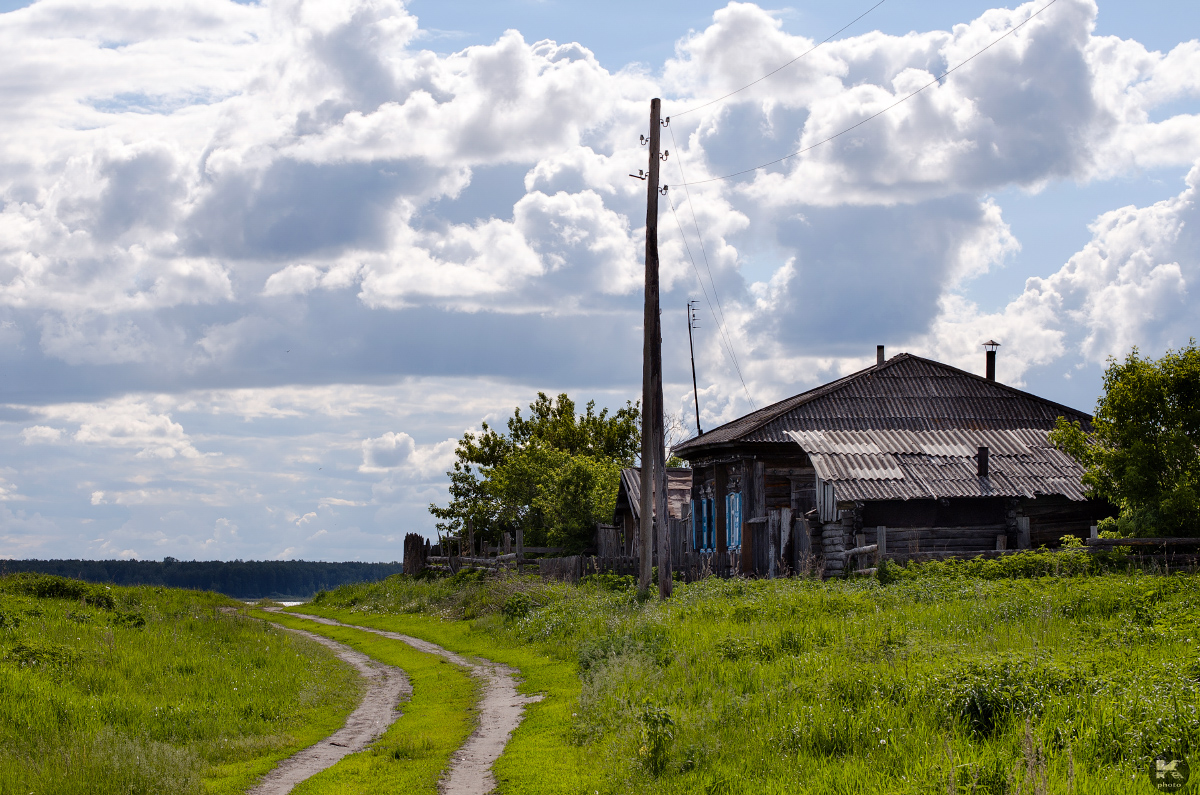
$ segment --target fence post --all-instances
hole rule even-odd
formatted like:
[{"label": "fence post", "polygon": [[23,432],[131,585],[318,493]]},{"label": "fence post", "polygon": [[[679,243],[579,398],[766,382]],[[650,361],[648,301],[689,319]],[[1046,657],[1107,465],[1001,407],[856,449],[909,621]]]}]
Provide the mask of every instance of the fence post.
[{"label": "fence post", "polygon": [[887,542],[886,538],[887,530],[886,526],[879,526],[877,529],[877,546],[878,544],[877,560],[882,561],[887,553]]}]

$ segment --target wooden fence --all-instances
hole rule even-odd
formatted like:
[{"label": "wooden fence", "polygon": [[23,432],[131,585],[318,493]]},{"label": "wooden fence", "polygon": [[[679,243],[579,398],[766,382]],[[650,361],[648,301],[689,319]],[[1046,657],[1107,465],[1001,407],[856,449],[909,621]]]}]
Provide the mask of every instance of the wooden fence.
[{"label": "wooden fence", "polygon": [[[1015,533],[1018,549],[1008,549],[1010,527],[1000,524],[963,527],[867,528],[853,534],[841,524],[811,525],[805,516],[793,517],[788,509],[771,510],[764,521],[748,523],[755,533],[753,565],[736,549],[722,553],[692,549],[688,520],[670,519],[671,568],[688,583],[711,576],[728,577],[753,572],[758,576],[836,576],[844,571],[861,574],[872,574],[882,558],[899,562],[940,560],[950,558],[1001,557],[1030,547],[1029,520],[1019,516]],[[494,573],[535,569],[544,578],[576,583],[588,575],[604,573],[639,576],[638,557],[620,554],[625,550],[617,527],[601,524],[597,529],[598,555],[561,556],[561,548],[524,548],[510,553],[511,543],[486,549],[495,556],[445,555],[440,547],[431,547],[414,533],[405,537],[405,572],[414,574],[427,567],[452,573],[465,569],[480,569]],[[1092,553],[1116,547],[1131,547],[1136,561],[1173,566],[1193,566],[1200,562],[1200,538],[1098,539],[1094,526],[1085,548]],[[653,565],[659,565],[659,555],[653,550]],[[526,558],[525,554],[542,554],[542,558]],[[841,541],[831,541],[826,536],[832,533]]]}]

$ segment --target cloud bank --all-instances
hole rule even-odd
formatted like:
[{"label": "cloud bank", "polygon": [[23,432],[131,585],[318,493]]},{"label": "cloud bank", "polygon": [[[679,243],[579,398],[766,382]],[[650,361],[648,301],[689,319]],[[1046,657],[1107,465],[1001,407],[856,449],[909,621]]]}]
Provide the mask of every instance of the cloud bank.
[{"label": "cloud bank", "polygon": [[[1005,381],[1042,388],[1047,371],[1072,373],[1138,346],[1149,352],[1185,343],[1195,330],[1200,115],[1181,111],[1200,101],[1200,42],[1153,53],[1134,40],[1094,36],[1095,2],[1072,0],[991,10],[948,31],[862,35],[826,44],[777,76],[719,103],[684,112],[749,82],[815,45],[756,4],[730,2],[701,31],[680,31],[675,56],[664,63],[607,71],[583,42],[525,41],[518,31],[447,55],[424,49],[419,20],[399,2],[119,3],[48,0],[0,16],[6,124],[0,139],[0,368],[0,442],[10,463],[0,471],[0,554],[394,558],[404,531],[432,528],[424,506],[442,499],[455,438],[485,417],[502,417],[542,388],[621,403],[639,388],[644,185],[625,176],[644,164],[647,97],[663,96],[668,127],[661,238],[664,308],[672,312],[704,289],[741,364],[744,389],[711,316],[698,340],[706,428],[773,400],[868,363],[878,341],[977,370],[981,339],[1002,339]],[[1180,179],[1156,204],[1112,208],[1091,223],[1091,241],[1065,262],[1043,262],[1006,306],[984,312],[969,297],[969,285],[1011,263],[1022,251],[998,195],[1014,187],[1033,196],[1052,183],[1094,184],[1159,169]],[[692,420],[682,316],[664,320],[669,404]],[[792,159],[733,179],[708,181],[816,144],[888,107],[1026,21],[980,57],[876,119]]]}]

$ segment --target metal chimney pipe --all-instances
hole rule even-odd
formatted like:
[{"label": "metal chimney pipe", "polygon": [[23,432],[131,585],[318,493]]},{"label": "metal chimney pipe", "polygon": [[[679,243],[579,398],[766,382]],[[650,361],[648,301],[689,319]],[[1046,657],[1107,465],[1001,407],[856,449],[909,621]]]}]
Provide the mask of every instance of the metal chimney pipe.
[{"label": "metal chimney pipe", "polygon": [[885,353],[885,345],[877,345],[877,366],[880,366],[884,364],[886,360]]},{"label": "metal chimney pipe", "polygon": [[996,351],[1001,344],[993,340],[990,340],[982,344],[986,352],[986,369],[985,371],[987,380],[996,381]]},{"label": "metal chimney pipe", "polygon": [[989,473],[989,448],[985,446],[978,448],[977,463],[977,473],[979,477],[988,477]]}]

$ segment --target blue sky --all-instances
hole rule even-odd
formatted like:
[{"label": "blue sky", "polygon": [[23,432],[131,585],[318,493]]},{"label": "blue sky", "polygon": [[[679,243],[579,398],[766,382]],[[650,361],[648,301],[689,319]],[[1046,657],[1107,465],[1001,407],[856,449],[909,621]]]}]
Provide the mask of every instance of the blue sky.
[{"label": "blue sky", "polygon": [[614,407],[639,394],[642,186],[624,175],[643,166],[647,99],[661,95],[671,121],[662,232],[667,407],[683,429],[694,425],[682,306],[715,290],[748,388],[744,390],[706,309],[696,345],[705,427],[761,406],[871,363],[878,343],[981,371],[983,339],[1000,339],[1000,379],[1081,409],[1094,405],[1105,357],[1182,345],[1195,334],[1200,116],[1200,10],[1195,3],[1061,0],[941,84],[831,144],[755,174],[680,191],[680,164],[697,180],[771,160],[855,123],[980,49],[1045,5],[887,1],[837,38],[756,87],[690,115],[679,112],[745,84],[810,48],[871,5],[801,4],[780,8],[741,3],[396,2],[0,2],[0,96],[8,110],[0,155],[0,557],[284,558],[394,560],[405,531],[432,531],[427,504],[442,501],[455,438],[548,390]]}]

